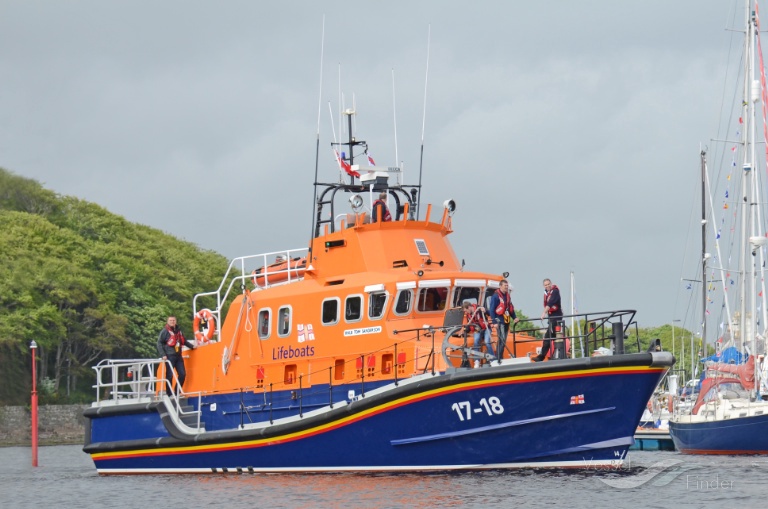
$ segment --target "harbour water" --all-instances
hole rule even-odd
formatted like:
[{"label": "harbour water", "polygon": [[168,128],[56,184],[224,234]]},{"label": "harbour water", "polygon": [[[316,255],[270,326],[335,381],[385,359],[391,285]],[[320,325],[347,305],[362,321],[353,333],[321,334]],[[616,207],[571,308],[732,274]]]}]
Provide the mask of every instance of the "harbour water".
[{"label": "harbour water", "polygon": [[31,467],[31,449],[27,447],[0,448],[0,508],[40,508],[167,507],[292,508],[513,507],[560,507],[593,509],[605,507],[679,508],[696,507],[756,507],[763,502],[768,482],[768,457],[690,456],[672,452],[632,451],[622,469],[610,471],[590,469],[587,459],[583,471],[553,469],[414,474],[259,474],[136,476],[98,476],[89,457],[77,446],[50,446],[39,448],[39,467]]}]

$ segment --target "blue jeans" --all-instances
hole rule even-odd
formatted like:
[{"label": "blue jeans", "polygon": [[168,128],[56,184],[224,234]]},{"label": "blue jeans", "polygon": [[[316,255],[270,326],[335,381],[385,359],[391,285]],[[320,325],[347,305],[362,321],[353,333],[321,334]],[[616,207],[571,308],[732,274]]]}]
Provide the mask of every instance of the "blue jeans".
[{"label": "blue jeans", "polygon": [[474,332],[474,345],[473,349],[479,352],[481,349],[481,343],[480,341],[481,335],[484,335],[484,342],[486,346],[486,352],[495,357],[495,354],[493,349],[490,328]]}]

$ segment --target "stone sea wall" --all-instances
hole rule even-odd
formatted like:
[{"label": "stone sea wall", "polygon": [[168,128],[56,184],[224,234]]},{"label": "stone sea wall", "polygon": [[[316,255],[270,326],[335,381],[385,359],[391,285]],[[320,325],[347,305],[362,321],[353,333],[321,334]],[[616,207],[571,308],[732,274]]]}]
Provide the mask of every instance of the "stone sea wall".
[{"label": "stone sea wall", "polygon": [[[85,420],[82,414],[87,405],[43,405],[38,407],[38,445],[82,444],[84,439],[84,428]],[[22,446],[31,444],[31,410],[25,406],[0,406],[0,446]]]}]

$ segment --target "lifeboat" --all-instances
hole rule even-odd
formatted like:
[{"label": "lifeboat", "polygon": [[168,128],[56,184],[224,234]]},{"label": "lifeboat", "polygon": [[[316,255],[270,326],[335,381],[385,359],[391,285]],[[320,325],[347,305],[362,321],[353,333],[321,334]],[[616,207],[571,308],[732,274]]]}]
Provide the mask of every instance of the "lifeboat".
[{"label": "lifeboat", "polygon": [[284,282],[290,279],[296,279],[302,276],[306,270],[307,262],[306,257],[297,257],[289,260],[284,257],[278,257],[274,263],[265,267],[261,267],[252,271],[252,281],[255,286],[262,287],[273,284]]},{"label": "lifeboat", "polygon": [[[315,182],[316,199],[309,245],[234,258],[215,289],[202,289],[192,297],[192,310],[202,310],[194,326],[206,346],[183,352],[186,379],[170,383],[162,373],[174,368],[161,359],[104,359],[96,365],[96,401],[83,412],[87,419],[84,451],[91,455],[99,474],[165,474],[459,470],[533,467],[618,468],[625,458],[646,402],[675,359],[667,352],[626,352],[623,340],[635,318],[632,310],[573,315],[575,323],[596,323],[589,336],[567,332],[575,347],[573,357],[540,362],[530,361],[547,327],[537,328],[523,320],[509,329],[494,326],[492,351],[483,349],[464,319],[463,302],[486,303],[508,275],[467,270],[450,243],[455,202],[447,200],[437,215],[430,204],[420,208],[421,185],[403,183],[400,167],[358,167],[354,151],[367,144],[351,136],[351,111],[347,109],[350,137],[337,159],[342,177],[329,183]],[[387,202],[392,221],[372,222],[365,220],[376,198]],[[611,356],[589,357],[596,347],[613,344]],[[145,385],[155,392],[136,390]]]}]

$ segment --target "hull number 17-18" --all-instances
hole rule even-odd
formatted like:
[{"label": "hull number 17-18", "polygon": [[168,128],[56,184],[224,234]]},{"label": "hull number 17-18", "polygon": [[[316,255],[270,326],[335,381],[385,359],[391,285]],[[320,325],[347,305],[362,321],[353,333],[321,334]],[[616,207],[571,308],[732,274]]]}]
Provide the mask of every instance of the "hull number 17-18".
[{"label": "hull number 17-18", "polygon": [[493,396],[487,399],[485,398],[481,399],[476,407],[472,409],[472,405],[468,400],[452,404],[451,409],[455,411],[461,421],[470,420],[473,413],[481,413],[486,412],[489,416],[502,414],[505,411],[498,397]]}]

